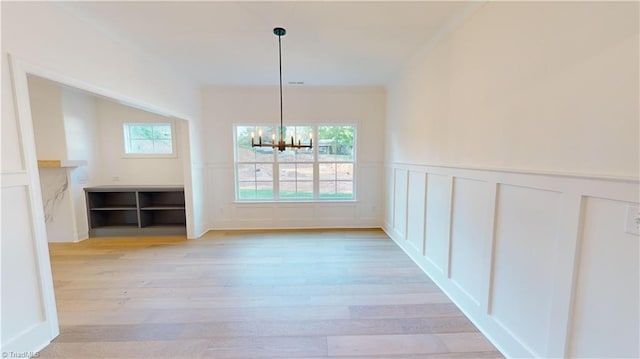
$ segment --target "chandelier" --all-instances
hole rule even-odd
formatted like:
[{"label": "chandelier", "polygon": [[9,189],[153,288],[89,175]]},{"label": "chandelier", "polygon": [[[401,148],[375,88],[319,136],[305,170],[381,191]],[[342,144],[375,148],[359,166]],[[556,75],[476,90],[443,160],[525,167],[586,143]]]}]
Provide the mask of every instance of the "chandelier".
[{"label": "chandelier", "polygon": [[312,148],[312,134],[309,135],[309,144],[303,144],[299,136],[297,143],[293,135],[291,137],[290,142],[285,141],[285,135],[283,123],[283,112],[282,89],[282,67],[281,44],[281,37],[285,35],[287,31],[283,28],[277,27],[273,29],[273,33],[278,36],[279,62],[279,70],[280,80],[279,84],[280,94],[280,123],[279,140],[276,142],[275,134],[272,135],[271,142],[263,142],[261,130],[259,133],[258,142],[255,142],[255,133],[251,132],[251,143],[252,147],[267,147],[276,148],[280,151],[284,151],[288,148],[300,149],[301,148]]}]

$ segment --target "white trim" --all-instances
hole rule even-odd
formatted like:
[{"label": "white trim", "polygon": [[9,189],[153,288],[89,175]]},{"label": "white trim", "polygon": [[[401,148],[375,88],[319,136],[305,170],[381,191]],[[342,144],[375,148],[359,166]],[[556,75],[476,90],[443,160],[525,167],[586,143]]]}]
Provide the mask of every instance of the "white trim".
[{"label": "white trim", "polygon": [[15,347],[18,351],[28,347],[34,351],[41,349],[42,342],[45,345],[59,334],[59,328],[48,247],[43,203],[40,188],[40,182],[38,172],[36,150],[29,95],[27,75],[31,69],[29,65],[9,55],[8,60],[12,77],[17,120],[20,131],[19,133],[23,159],[24,176],[20,175],[20,180],[26,179],[25,185],[29,199],[29,208],[31,212],[31,219],[35,256],[43,314],[43,322],[32,327],[2,344],[4,350]]},{"label": "white trim", "polygon": [[265,201],[253,200],[239,201],[237,200],[232,202],[233,204],[244,205],[269,204],[267,205],[275,204],[279,205],[296,204],[329,204],[333,205],[338,204],[350,204],[359,203],[362,201],[353,199],[345,200],[334,200],[336,199],[328,200],[313,200],[305,199],[297,200],[289,199],[287,200],[281,200],[277,201],[271,200],[263,200]]},{"label": "white trim", "polygon": [[556,269],[556,279],[553,291],[554,297],[552,303],[550,327],[548,333],[549,352],[552,356],[561,357],[567,357],[569,353],[570,330],[572,319],[578,271],[578,258],[582,234],[584,215],[584,197],[578,193],[563,194],[563,207],[567,209],[568,221],[562,221],[558,236],[562,239],[557,241],[557,253],[562,254],[557,256],[554,265]]},{"label": "white trim", "polygon": [[483,284],[483,292],[480,299],[482,308],[486,314],[490,314],[493,296],[492,298],[493,289],[495,248],[496,238],[496,219],[498,207],[498,182],[488,182],[489,189],[487,198],[488,206],[487,205],[489,216],[486,235],[488,239],[488,245],[485,249],[485,253],[483,253],[483,267],[485,271],[484,276],[486,280]]},{"label": "white trim", "polygon": [[576,182],[580,183],[580,193],[586,196],[613,199],[623,201],[628,201],[628,188],[638,188],[639,180],[635,180],[607,177],[579,177],[567,175],[519,172],[515,170],[497,170],[473,168],[467,168],[448,166],[432,166],[416,164],[403,164],[387,163],[384,167],[397,168],[408,170],[425,171],[431,174],[439,174],[447,176],[460,177],[475,180],[505,184],[523,187],[561,192],[573,193],[577,191]]},{"label": "white trim", "polygon": [[0,174],[1,180],[1,184],[2,188],[14,187],[21,186],[28,186],[29,182],[29,178],[26,171],[2,171]]},{"label": "white trim", "polygon": [[465,164],[435,163],[413,164],[401,162],[386,162],[384,166],[395,166],[410,169],[423,168],[434,169],[432,168],[451,169],[456,169],[473,171],[492,172],[498,172],[516,174],[521,174],[542,176],[561,177],[584,179],[640,183],[640,176],[631,176],[612,174],[600,174],[590,173],[552,171],[533,169],[509,168],[503,167],[481,166]]}]

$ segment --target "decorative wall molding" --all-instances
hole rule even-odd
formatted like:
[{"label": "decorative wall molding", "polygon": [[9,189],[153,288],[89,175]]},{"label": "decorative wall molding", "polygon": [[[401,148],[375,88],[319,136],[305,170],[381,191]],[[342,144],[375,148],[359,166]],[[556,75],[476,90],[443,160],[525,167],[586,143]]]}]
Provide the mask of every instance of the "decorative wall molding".
[{"label": "decorative wall molding", "polygon": [[0,172],[1,184],[2,187],[27,186],[29,182],[29,178],[26,171],[20,170],[14,171],[4,171]]},{"label": "decorative wall molding", "polygon": [[359,174],[356,178],[356,200],[342,201],[310,201],[306,200],[296,201],[272,201],[244,202],[235,200],[234,189],[235,185],[234,178],[235,165],[231,163],[209,162],[205,164],[206,202],[210,230],[257,229],[335,228],[380,228],[382,224],[381,214],[382,208],[379,193],[374,190],[380,188],[384,180],[376,174],[385,167],[382,163],[372,162],[356,163]]},{"label": "decorative wall molding", "polygon": [[533,169],[520,169],[473,165],[469,164],[430,163],[420,164],[415,164],[400,162],[384,163],[388,167],[396,167],[408,169],[427,169],[435,171],[449,169],[453,169],[475,171],[505,173],[531,175],[541,176],[560,177],[572,178],[579,179],[598,180],[622,182],[640,182],[640,176],[633,177],[621,175],[609,174],[580,173],[548,171]]},{"label": "decorative wall molding", "polygon": [[[623,232],[623,215],[589,219],[607,223],[607,236],[592,234],[594,228],[584,216],[584,204],[587,199],[601,199],[622,215],[627,207],[638,203],[640,191],[638,180],[603,176],[592,177],[557,174],[455,167],[444,167],[413,164],[386,163],[386,214],[383,229],[435,282],[494,344],[507,357],[565,357],[573,353],[585,353],[584,344],[599,341],[603,351],[598,355],[637,356],[637,319],[623,313],[638,313],[638,303],[631,300],[622,305],[602,289],[600,298],[584,304],[579,313],[574,310],[581,284],[590,283],[590,289],[609,286],[595,278],[582,278],[577,282],[580,273],[595,273],[633,267],[638,261],[638,237]],[[592,268],[589,263],[580,260],[580,249],[585,235],[592,241],[616,241],[622,249],[615,257],[625,263],[599,263],[604,267]],[[625,333],[605,338],[593,328],[580,326],[592,312],[586,309],[595,302],[606,304],[622,322],[602,323],[606,328],[619,326],[632,329]],[[619,277],[629,277],[628,285],[621,287],[616,295],[638,298],[638,273],[628,271],[615,274]],[[602,204],[592,200],[595,209]],[[418,224],[421,220],[424,224],[423,231]]]}]

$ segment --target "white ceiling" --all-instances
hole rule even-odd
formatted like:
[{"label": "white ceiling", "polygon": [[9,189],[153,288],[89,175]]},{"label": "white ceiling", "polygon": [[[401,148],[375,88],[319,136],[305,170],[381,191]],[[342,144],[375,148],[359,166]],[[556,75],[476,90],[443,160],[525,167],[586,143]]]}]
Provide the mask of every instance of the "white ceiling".
[{"label": "white ceiling", "polygon": [[283,82],[302,81],[307,85],[383,85],[435,36],[438,30],[464,9],[469,2],[187,2],[74,2],[58,3],[61,7],[129,45],[139,49],[152,56],[156,56],[205,85],[278,85],[277,38],[271,30],[277,26],[286,27],[287,35],[282,38]]}]

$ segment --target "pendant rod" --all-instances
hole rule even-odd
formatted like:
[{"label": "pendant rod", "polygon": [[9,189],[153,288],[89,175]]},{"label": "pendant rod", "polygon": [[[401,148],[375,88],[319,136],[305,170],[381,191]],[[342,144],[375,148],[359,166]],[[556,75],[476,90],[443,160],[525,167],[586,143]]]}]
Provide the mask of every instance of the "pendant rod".
[{"label": "pendant rod", "polygon": [[281,125],[280,130],[280,140],[283,141],[284,139],[283,117],[283,106],[282,85],[282,69],[281,48],[281,35],[278,35],[279,53],[279,72],[280,80],[279,78],[280,102],[280,121]]}]

